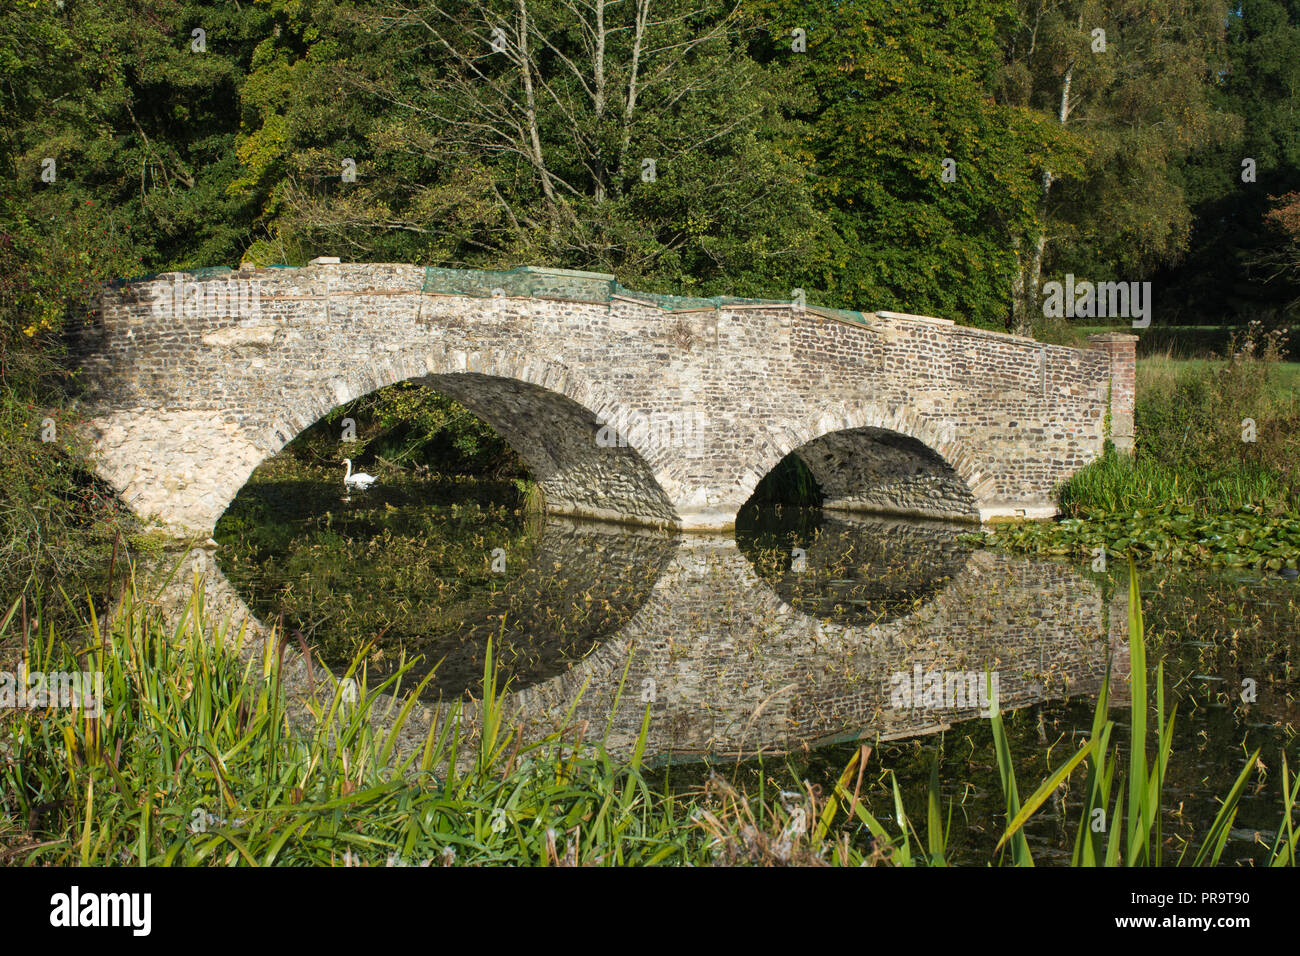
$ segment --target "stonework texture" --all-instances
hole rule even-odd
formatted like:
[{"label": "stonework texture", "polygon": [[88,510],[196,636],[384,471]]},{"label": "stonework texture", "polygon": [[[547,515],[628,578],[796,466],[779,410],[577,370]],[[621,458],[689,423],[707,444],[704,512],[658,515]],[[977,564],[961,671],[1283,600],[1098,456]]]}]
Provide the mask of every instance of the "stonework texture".
[{"label": "stonework texture", "polygon": [[834,507],[969,519],[1051,507],[1054,486],[1101,453],[1108,421],[1116,445],[1131,447],[1134,357],[1129,335],[1098,336],[1088,350],[1054,346],[920,316],[868,312],[861,321],[784,303],[742,303],[669,311],[625,295],[597,293],[617,289],[611,277],[533,269],[529,296],[426,292],[426,270],[409,265],[321,264],[298,269],[243,270],[218,279],[177,273],[108,287],[73,345],[87,388],[82,401],[96,447],[96,467],[132,508],[183,535],[207,535],[256,466],[333,408],[388,384],[415,379],[455,398],[496,428],[532,468],[554,512],[686,529],[726,529],[761,478],[789,452],[803,455]]},{"label": "stonework texture", "polygon": [[[955,547],[953,526],[929,530],[874,517],[845,518],[888,554],[916,552],[940,565],[913,583],[929,582],[924,592],[871,620],[841,621],[795,608],[786,599],[787,581],[774,587],[760,576],[729,534],[672,534],[636,529],[638,560],[652,562],[657,578],[637,595],[622,624],[572,667],[539,668],[501,702],[505,725],[525,724],[525,738],[536,739],[568,721],[571,728],[585,720],[616,755],[633,750],[648,705],[651,715],[647,753],[672,757],[790,751],[843,736],[873,741],[933,732],[988,713],[974,702],[913,700],[900,707],[893,694],[899,674],[995,675],[1003,711],[1098,690],[1107,674],[1126,675],[1126,594],[1117,594],[1109,603],[1100,586],[1067,565]],[[257,661],[282,653],[291,717],[303,727],[312,726],[308,700],[330,700],[337,678],[318,661],[310,668],[293,642],[280,653],[272,630],[256,619],[220,569],[211,550],[189,551],[176,574],[177,551],[138,571],[168,622],[196,612],[191,598],[198,582],[202,613],[243,638],[242,652]],[[559,517],[543,536],[547,559],[567,567],[586,556],[631,546],[624,528]],[[456,716],[471,741],[479,725],[476,703],[453,696],[416,704],[398,747],[404,753],[417,749],[430,729]],[[383,697],[371,711],[379,729],[401,708]],[[894,577],[881,579],[883,607],[900,584]],[[513,583],[525,600],[536,593],[528,579]],[[473,641],[462,656],[467,675],[478,650]],[[402,688],[413,686],[424,674],[418,670]],[[810,570],[820,556],[810,549]]]}]

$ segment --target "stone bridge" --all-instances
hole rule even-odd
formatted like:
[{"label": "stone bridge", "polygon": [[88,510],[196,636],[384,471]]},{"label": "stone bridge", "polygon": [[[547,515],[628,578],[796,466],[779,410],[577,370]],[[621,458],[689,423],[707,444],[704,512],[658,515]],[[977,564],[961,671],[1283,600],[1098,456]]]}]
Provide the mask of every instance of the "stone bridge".
[{"label": "stone bridge", "polygon": [[183,536],[206,536],[256,467],[331,409],[386,385],[413,379],[457,400],[494,427],[530,466],[553,512],[687,530],[728,529],[762,477],[792,452],[806,462],[832,508],[977,521],[998,515],[1050,515],[1055,486],[1099,454],[1108,435],[1121,450],[1132,446],[1134,336],[1095,336],[1087,349],[1055,346],[912,314],[843,312],[788,302],[653,296],[625,290],[609,275],[529,268],[493,273],[317,260],[307,267],[173,273],[109,286],[72,346],[87,385],[81,402],[96,448],[96,467],[129,506]]}]

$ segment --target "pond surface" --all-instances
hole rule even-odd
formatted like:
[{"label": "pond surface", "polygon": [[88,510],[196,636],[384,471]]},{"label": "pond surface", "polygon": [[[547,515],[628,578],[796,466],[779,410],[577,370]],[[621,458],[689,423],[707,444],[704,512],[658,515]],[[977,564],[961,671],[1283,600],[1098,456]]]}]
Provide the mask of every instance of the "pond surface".
[{"label": "pond surface", "polygon": [[[541,716],[569,710],[606,732],[612,750],[627,750],[650,708],[649,752],[673,788],[693,786],[713,768],[751,789],[831,784],[861,742],[873,745],[872,771],[896,770],[910,812],[921,820],[932,759],[941,757],[944,798],[952,803],[952,851],[981,863],[1000,834],[1005,812],[985,710],[991,689],[1005,711],[1021,793],[1031,792],[1088,734],[1097,690],[1109,674],[1117,739],[1127,743],[1127,568],[1092,569],[966,548],[961,526],[774,505],[742,511],[735,534],[679,534],[530,513],[516,484],[387,475],[367,493],[345,496],[336,475],[273,459],[256,474],[217,527],[220,567],[256,614],[301,630],[336,671],[361,654],[372,684],[413,660],[419,677],[437,665],[424,696],[444,701],[479,692],[488,640],[519,700]],[[1280,577],[1149,569],[1141,576],[1150,662],[1164,659],[1167,699],[1179,709],[1166,793],[1168,852],[1205,828],[1256,746],[1267,769],[1244,796],[1226,862],[1258,860],[1280,817],[1277,783],[1283,746],[1294,769],[1300,586]],[[1027,830],[1036,858],[1068,860],[1078,805],[1067,790]],[[884,820],[892,814],[891,800],[871,807]]]}]

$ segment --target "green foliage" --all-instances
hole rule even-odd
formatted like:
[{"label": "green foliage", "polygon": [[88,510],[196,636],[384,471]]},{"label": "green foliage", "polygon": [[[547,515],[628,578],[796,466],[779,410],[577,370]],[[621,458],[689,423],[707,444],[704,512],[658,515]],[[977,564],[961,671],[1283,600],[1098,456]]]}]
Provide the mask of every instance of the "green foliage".
[{"label": "green foliage", "polygon": [[62,365],[64,321],[71,310],[86,306],[93,281],[107,276],[100,270],[114,258],[102,248],[110,244],[111,228],[92,201],[45,192],[38,208],[21,206],[8,191],[0,199],[0,338],[0,598],[7,603],[33,578],[59,579],[75,590],[105,564],[119,531],[131,539],[139,527],[106,486],[91,475],[83,444],[76,436],[77,419],[67,408],[68,393],[76,384]]},{"label": "green foliage", "polygon": [[1196,467],[1173,467],[1152,459],[1118,454],[1112,450],[1062,484],[1060,496],[1063,510],[1067,515],[1089,519],[1097,519],[1141,510],[1151,514],[1170,507],[1202,518],[1225,514],[1278,511],[1287,502],[1292,490],[1275,472],[1244,464],[1231,472],[1212,472]]},{"label": "green foliage", "polygon": [[[163,1],[146,12],[127,0],[93,4],[69,3],[62,11],[43,3],[16,3],[0,16],[0,48],[10,52],[0,66],[6,81],[1,85],[0,164],[11,184],[12,219],[30,218],[54,236],[70,229],[61,219],[70,208],[92,202],[106,234],[85,250],[89,258],[70,271],[76,281],[93,281],[101,275],[133,275],[150,268],[195,261],[205,266],[237,259],[248,217],[244,206],[226,197],[226,185],[235,173],[233,145],[238,119],[235,102],[251,41],[269,25],[258,4],[239,9],[224,4]],[[208,50],[191,53],[190,29],[201,25],[208,33]],[[56,181],[41,181],[44,159],[55,160]]]},{"label": "green foliage", "polygon": [[394,464],[416,463],[446,475],[485,474],[522,477],[527,474],[525,466],[495,430],[458,402],[423,386],[406,381],[376,391],[328,414],[300,440],[311,447],[334,444],[336,457],[339,425],[344,417],[352,417],[357,424],[357,442],[351,456],[356,460],[369,453]]},{"label": "green foliage", "polygon": [[[799,161],[786,111],[791,96],[781,75],[766,71],[745,52],[752,26],[728,4],[661,0],[647,19],[631,4],[608,4],[602,20],[555,0],[454,7],[437,15],[430,6],[327,1],[284,16],[282,32],[260,45],[244,94],[245,130],[238,147],[243,173],[231,188],[259,200],[271,249],[327,251],[355,258],[495,267],[525,263],[616,272],[625,283],[650,290],[785,296],[816,254],[823,217],[811,202],[808,171]],[[356,182],[341,181],[343,159],[357,161]],[[655,176],[647,181],[645,160],[654,160]],[[488,45],[500,27],[499,52]],[[322,99],[322,87],[342,94]]]},{"label": "green foliage", "polygon": [[[1177,261],[1188,245],[1192,219],[1190,200],[1180,170],[1187,157],[1198,150],[1226,148],[1241,118],[1214,106],[1210,92],[1223,67],[1223,36],[1229,3],[1224,0],[1134,0],[1099,5],[1089,0],[1017,0],[1015,21],[1004,42],[1005,67],[999,82],[998,102],[1027,108],[1061,127],[1082,155],[1082,165],[1071,170],[1045,164],[1036,224],[1022,236],[1021,255],[1024,306],[1031,318],[1037,311],[1039,280],[1069,272],[1096,280],[1134,280]],[[1105,50],[1101,49],[1096,30],[1104,30]]]},{"label": "green foliage", "polygon": [[[455,400],[409,380],[376,390],[345,405],[334,408],[287,445],[285,452],[304,464],[334,466],[348,456],[358,467],[411,468],[447,476],[475,475],[496,478],[527,478],[527,467],[491,426]],[[341,443],[345,419],[353,420],[356,441]]]},{"label": "green foliage", "polygon": [[[818,172],[819,201],[831,208],[836,231],[820,284],[837,304],[940,315],[999,328],[1006,323],[1014,269],[1013,238],[1029,231],[1036,220],[1039,170],[1046,165],[1070,170],[1078,165],[1067,137],[1029,108],[995,103],[992,97],[1002,38],[1009,31],[1014,5],[996,0],[966,0],[940,8],[918,1],[857,0],[834,4],[776,0],[759,6],[769,17],[774,62],[793,72],[812,92],[813,108],[807,119],[805,146]],[[807,29],[808,54],[791,53],[789,37],[794,28]],[[955,160],[955,180],[944,181],[944,158]]]},{"label": "green foliage", "polygon": [[[1005,324],[1010,300],[1025,296],[1026,260],[1045,236],[1047,271],[1133,275],[1173,259],[1186,243],[1189,196],[1201,194],[1179,178],[1188,152],[1234,134],[1238,114],[1250,117],[1253,151],[1268,168],[1294,166],[1294,111],[1287,106],[1296,16],[1292,0],[1250,0],[1228,17],[1222,0],[1182,0],[1168,16],[1137,0],[1097,11],[1074,0],[964,0],[939,12],[918,1],[857,0],[831,5],[785,0],[744,5],[657,0],[644,23],[635,4],[609,5],[603,25],[559,0],[435,8],[375,0],[273,0],[252,4],[168,0],[143,11],[127,0],[95,4],[15,3],[0,14],[1,161],[9,180],[0,233],[34,232],[18,259],[27,268],[57,262],[74,282],[217,262],[299,263],[320,252],[358,259],[496,266],[528,262],[617,272],[625,284],[650,290],[787,297],[795,285],[835,305],[926,311],[993,327]],[[16,327],[53,327],[67,297],[49,289]],[[88,201],[99,233],[62,251]],[[1108,52],[1091,53],[1083,13],[1109,30]],[[45,156],[60,164],[56,184],[38,179]],[[507,43],[494,52],[484,38],[504,23]],[[1232,70],[1218,71],[1225,20]],[[190,29],[206,30],[207,51],[191,52]],[[791,49],[794,28],[806,31],[806,53]],[[347,159],[357,162],[356,183],[340,178]],[[1059,116],[1066,74],[1071,78],[1065,122]],[[943,159],[956,161],[956,180],[943,181]],[[642,178],[646,158],[656,161],[657,177]]]},{"label": "green foliage", "polygon": [[[1200,324],[1210,317],[1235,323],[1273,315],[1300,300],[1300,272],[1295,271],[1296,232],[1271,228],[1270,202],[1300,189],[1300,3],[1295,0],[1239,0],[1227,10],[1226,63],[1208,90],[1217,117],[1239,117],[1227,142],[1209,141],[1170,172],[1181,180],[1196,215],[1187,256],[1172,269],[1156,277],[1163,292],[1157,300],[1157,321]],[[1254,182],[1243,181],[1243,160],[1254,160]]]},{"label": "green foliage", "polygon": [[[237,259],[246,216],[224,197],[225,182],[233,172],[233,143],[242,37],[263,27],[255,4],[242,12],[223,5],[166,1],[144,8],[133,2],[47,4],[21,0],[0,8],[0,242],[0,490],[0,594],[12,595],[30,574],[57,575],[76,591],[80,576],[103,564],[116,532],[133,530],[108,490],[91,479],[82,448],[70,439],[76,419],[65,410],[76,383],[63,358],[63,332],[84,317],[98,282],[196,258],[212,262]],[[189,53],[189,29],[201,21],[212,41],[207,55]],[[55,421],[55,442],[40,440],[46,418]]]}]

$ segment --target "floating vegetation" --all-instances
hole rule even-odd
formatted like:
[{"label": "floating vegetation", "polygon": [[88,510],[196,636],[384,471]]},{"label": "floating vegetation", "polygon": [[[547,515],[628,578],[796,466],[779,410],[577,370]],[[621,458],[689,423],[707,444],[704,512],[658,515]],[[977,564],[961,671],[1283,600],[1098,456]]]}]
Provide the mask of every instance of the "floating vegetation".
[{"label": "floating vegetation", "polygon": [[1102,548],[1113,559],[1130,556],[1139,563],[1160,562],[1296,572],[1300,558],[1300,515],[1273,512],[1248,504],[1226,513],[1199,516],[1189,505],[1167,504],[1128,512],[1094,512],[1086,518],[1068,518],[1051,522],[1025,522],[1001,525],[994,531],[964,536],[964,540],[976,545],[988,544],[1018,552],[1093,560]]}]

